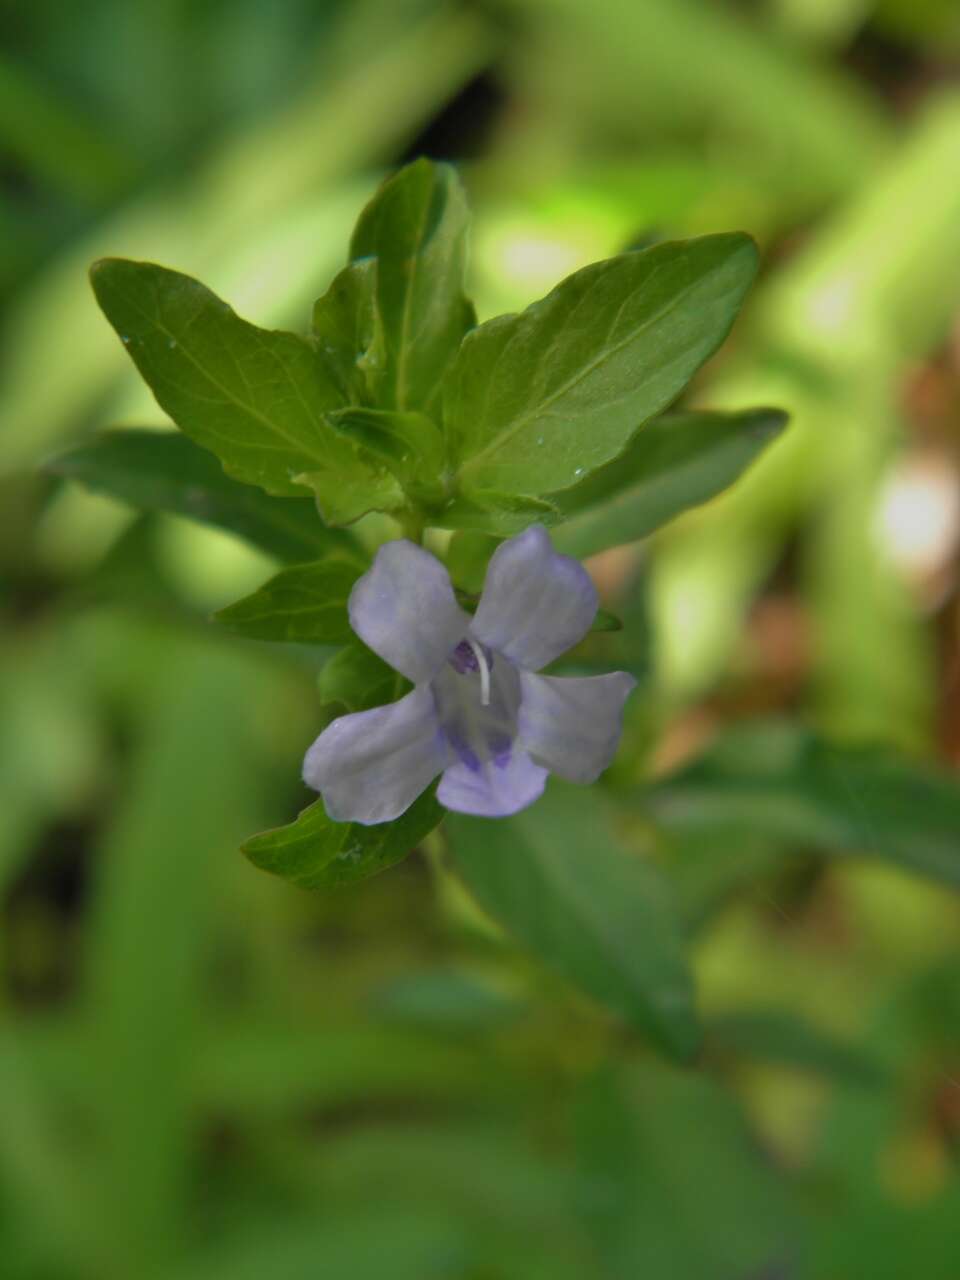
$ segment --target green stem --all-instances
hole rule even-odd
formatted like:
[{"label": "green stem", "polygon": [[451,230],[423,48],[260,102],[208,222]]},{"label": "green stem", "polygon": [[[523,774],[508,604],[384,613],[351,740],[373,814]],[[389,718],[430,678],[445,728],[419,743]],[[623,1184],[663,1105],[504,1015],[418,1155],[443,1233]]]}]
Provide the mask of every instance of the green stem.
[{"label": "green stem", "polygon": [[422,513],[414,509],[408,509],[399,515],[398,519],[405,536],[418,545],[422,544],[425,522]]}]

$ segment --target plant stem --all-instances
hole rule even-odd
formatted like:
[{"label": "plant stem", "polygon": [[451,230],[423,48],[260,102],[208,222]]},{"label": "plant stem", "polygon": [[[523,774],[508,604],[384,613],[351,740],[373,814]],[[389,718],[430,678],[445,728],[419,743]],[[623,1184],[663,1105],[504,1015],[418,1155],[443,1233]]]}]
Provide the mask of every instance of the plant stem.
[{"label": "plant stem", "polygon": [[418,545],[422,544],[425,523],[422,513],[414,509],[408,509],[398,517],[405,536]]}]

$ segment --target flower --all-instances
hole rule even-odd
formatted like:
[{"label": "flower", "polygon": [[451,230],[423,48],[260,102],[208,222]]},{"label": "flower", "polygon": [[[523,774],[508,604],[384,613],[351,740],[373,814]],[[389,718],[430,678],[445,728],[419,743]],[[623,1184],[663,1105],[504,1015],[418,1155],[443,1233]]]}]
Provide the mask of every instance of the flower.
[{"label": "flower", "polygon": [[302,776],[308,785],[321,793],[329,817],[371,825],[398,818],[439,773],[438,800],[449,809],[485,817],[509,816],[540,797],[549,771],[577,784],[593,782],[612,760],[620,737],[623,705],[636,680],[625,672],[585,678],[559,678],[534,674],[579,641],[590,628],[597,609],[597,593],[588,573],[575,559],[555,553],[544,527],[536,525],[501,544],[490,561],[482,597],[472,619],[457,603],[446,568],[430,553],[406,539],[381,545],[369,571],[355,584],[348,603],[352,629],[375,652],[416,685],[413,690],[395,703],[337,718],[321,733],[306,754]]}]

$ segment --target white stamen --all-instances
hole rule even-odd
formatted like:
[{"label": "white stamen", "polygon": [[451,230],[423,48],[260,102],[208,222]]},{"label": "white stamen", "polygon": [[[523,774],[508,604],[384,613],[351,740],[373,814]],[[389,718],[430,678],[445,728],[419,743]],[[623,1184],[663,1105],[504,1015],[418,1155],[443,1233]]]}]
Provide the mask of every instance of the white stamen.
[{"label": "white stamen", "polygon": [[472,639],[468,637],[467,642],[476,657],[479,668],[481,683],[481,705],[488,706],[490,702],[490,673],[486,658],[481,647]]}]

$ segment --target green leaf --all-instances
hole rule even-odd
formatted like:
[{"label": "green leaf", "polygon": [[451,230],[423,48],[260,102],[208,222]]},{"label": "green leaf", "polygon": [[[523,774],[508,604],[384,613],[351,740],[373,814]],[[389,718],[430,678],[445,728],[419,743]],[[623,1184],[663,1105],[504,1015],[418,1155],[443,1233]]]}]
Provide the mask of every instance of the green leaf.
[{"label": "green leaf", "polygon": [[429,512],[428,522],[431,526],[459,530],[467,530],[505,537],[521,532],[534,522],[552,526],[560,517],[559,510],[554,501],[525,494],[513,494],[482,489],[467,497],[460,495],[451,500],[441,510]]},{"label": "green leaf", "polygon": [[873,855],[960,889],[960,782],[954,774],[884,748],[860,748],[832,745],[786,722],[764,721],[728,732],[696,763],[646,791],[641,802],[667,830],[701,834],[746,832],[790,845],[837,855]]},{"label": "green leaf", "polygon": [[361,711],[395,701],[409,691],[411,684],[370,649],[354,639],[328,660],[321,670],[318,685],[322,702],[340,704],[349,712]]},{"label": "green leaf", "polygon": [[140,744],[122,802],[96,852],[98,872],[87,919],[85,984],[94,1021],[89,1033],[92,1096],[84,1101],[99,1138],[97,1165],[87,1167],[99,1185],[102,1203],[124,1207],[110,1228],[106,1254],[116,1259],[117,1274],[137,1274],[144,1256],[156,1257],[162,1271],[181,1246],[189,1200],[187,1181],[193,1158],[193,1071],[203,1030],[204,982],[210,934],[222,908],[231,848],[260,811],[261,765],[251,747],[251,728],[271,703],[276,684],[253,664],[214,646],[193,647],[174,634],[163,636],[150,674],[152,698],[141,724]]},{"label": "green leaf", "polygon": [[452,579],[458,588],[477,595],[482,591],[490,558],[501,543],[501,539],[489,534],[465,530],[454,534],[449,543],[446,555],[446,562]]},{"label": "green leaf", "polygon": [[598,1072],[581,1090],[576,1113],[580,1213],[592,1235],[607,1278],[654,1277],[675,1280],[760,1280],[780,1275],[795,1252],[796,1216],[786,1187],[758,1149],[734,1100],[704,1073],[670,1070],[663,1064],[646,1064],[642,1069]]},{"label": "green leaf", "polygon": [[435,799],[435,788],[425,792],[397,821],[369,826],[352,823],[336,823],[326,816],[322,800],[318,800],[301,812],[294,823],[253,836],[243,844],[242,850],[257,867],[278,875],[305,889],[323,889],[351,883],[371,876],[403,859],[442,819],[444,811]]},{"label": "green leaf", "polygon": [[775,1009],[760,1009],[734,1012],[712,1019],[706,1027],[708,1044],[714,1051],[811,1071],[858,1085],[871,1086],[881,1083],[885,1074],[880,1062],[862,1049],[845,1041],[791,1013]]},{"label": "green leaf", "polygon": [[735,481],[787,424],[787,415],[771,408],[731,413],[670,413],[644,425],[621,455],[571,488],[552,496],[565,522],[552,534],[556,547],[566,553],[581,557],[642,538],[690,507],[708,501]]},{"label": "green leaf", "polygon": [[591,627],[591,631],[596,632],[614,632],[623,630],[623,622],[618,616],[610,611],[603,609],[598,609]]},{"label": "green leaf", "polygon": [[260,329],[237,316],[229,306],[193,278],[152,264],[105,258],[91,268],[91,279],[98,302],[162,407],[187,435],[219,456],[229,476],[279,495],[303,496],[304,486],[312,488],[329,523],[346,523],[372,509],[393,509],[399,499],[393,478],[363,461],[355,449],[323,421],[326,413],[343,406],[342,394],[329,364],[309,342],[291,333]]},{"label": "green leaf", "polygon": [[543,800],[514,818],[492,821],[451,814],[447,822],[456,863],[483,908],[545,962],[652,1037],[664,1050],[680,1058],[689,1058],[697,1049],[699,1034],[693,1006],[692,982],[684,960],[679,929],[666,887],[653,864],[615,842],[607,810],[595,792],[552,782]]},{"label": "green leaf", "polygon": [[445,422],[462,492],[469,497],[483,490],[540,495],[566,488],[620,453],[641,424],[673,401],[699,367],[725,339],[757,268],[757,250],[748,236],[735,233],[667,243],[593,264],[575,273],[520,315],[497,317],[465,336],[444,391]]},{"label": "green leaf", "polygon": [[257,488],[232,480],[212,454],[194,444],[188,437],[176,432],[144,430],[116,430],[103,433],[49,461],[47,469],[142,509],[168,512],[230,531],[282,560],[295,561],[317,556],[334,547],[350,548],[354,543],[349,534],[324,527],[312,498],[271,498]]},{"label": "green leaf", "polygon": [[424,414],[350,407],[330,414],[327,419],[334,429],[380,461],[393,475],[414,502],[429,505],[440,503],[445,495],[442,474],[444,470],[444,449],[443,438],[436,424]]},{"label": "green leaf", "polygon": [[255,639],[313,644],[338,644],[353,637],[346,608],[350,592],[365,568],[361,563],[344,559],[326,559],[284,569],[251,595],[215,613],[214,618],[218,623],[234,633]]},{"label": "green leaf", "polygon": [[373,258],[351,263],[336,276],[326,293],[315,304],[313,314],[313,336],[337,381],[343,402],[347,404],[371,404],[371,380],[383,365],[382,328],[376,306],[377,263]]},{"label": "green leaf", "polygon": [[441,379],[463,336],[476,319],[462,292],[468,217],[465,195],[453,168],[421,159],[401,170],[381,188],[359,218],[350,247],[351,259],[376,258],[376,299],[383,330],[383,369],[377,383],[376,402],[380,407],[428,412],[438,403]]}]

